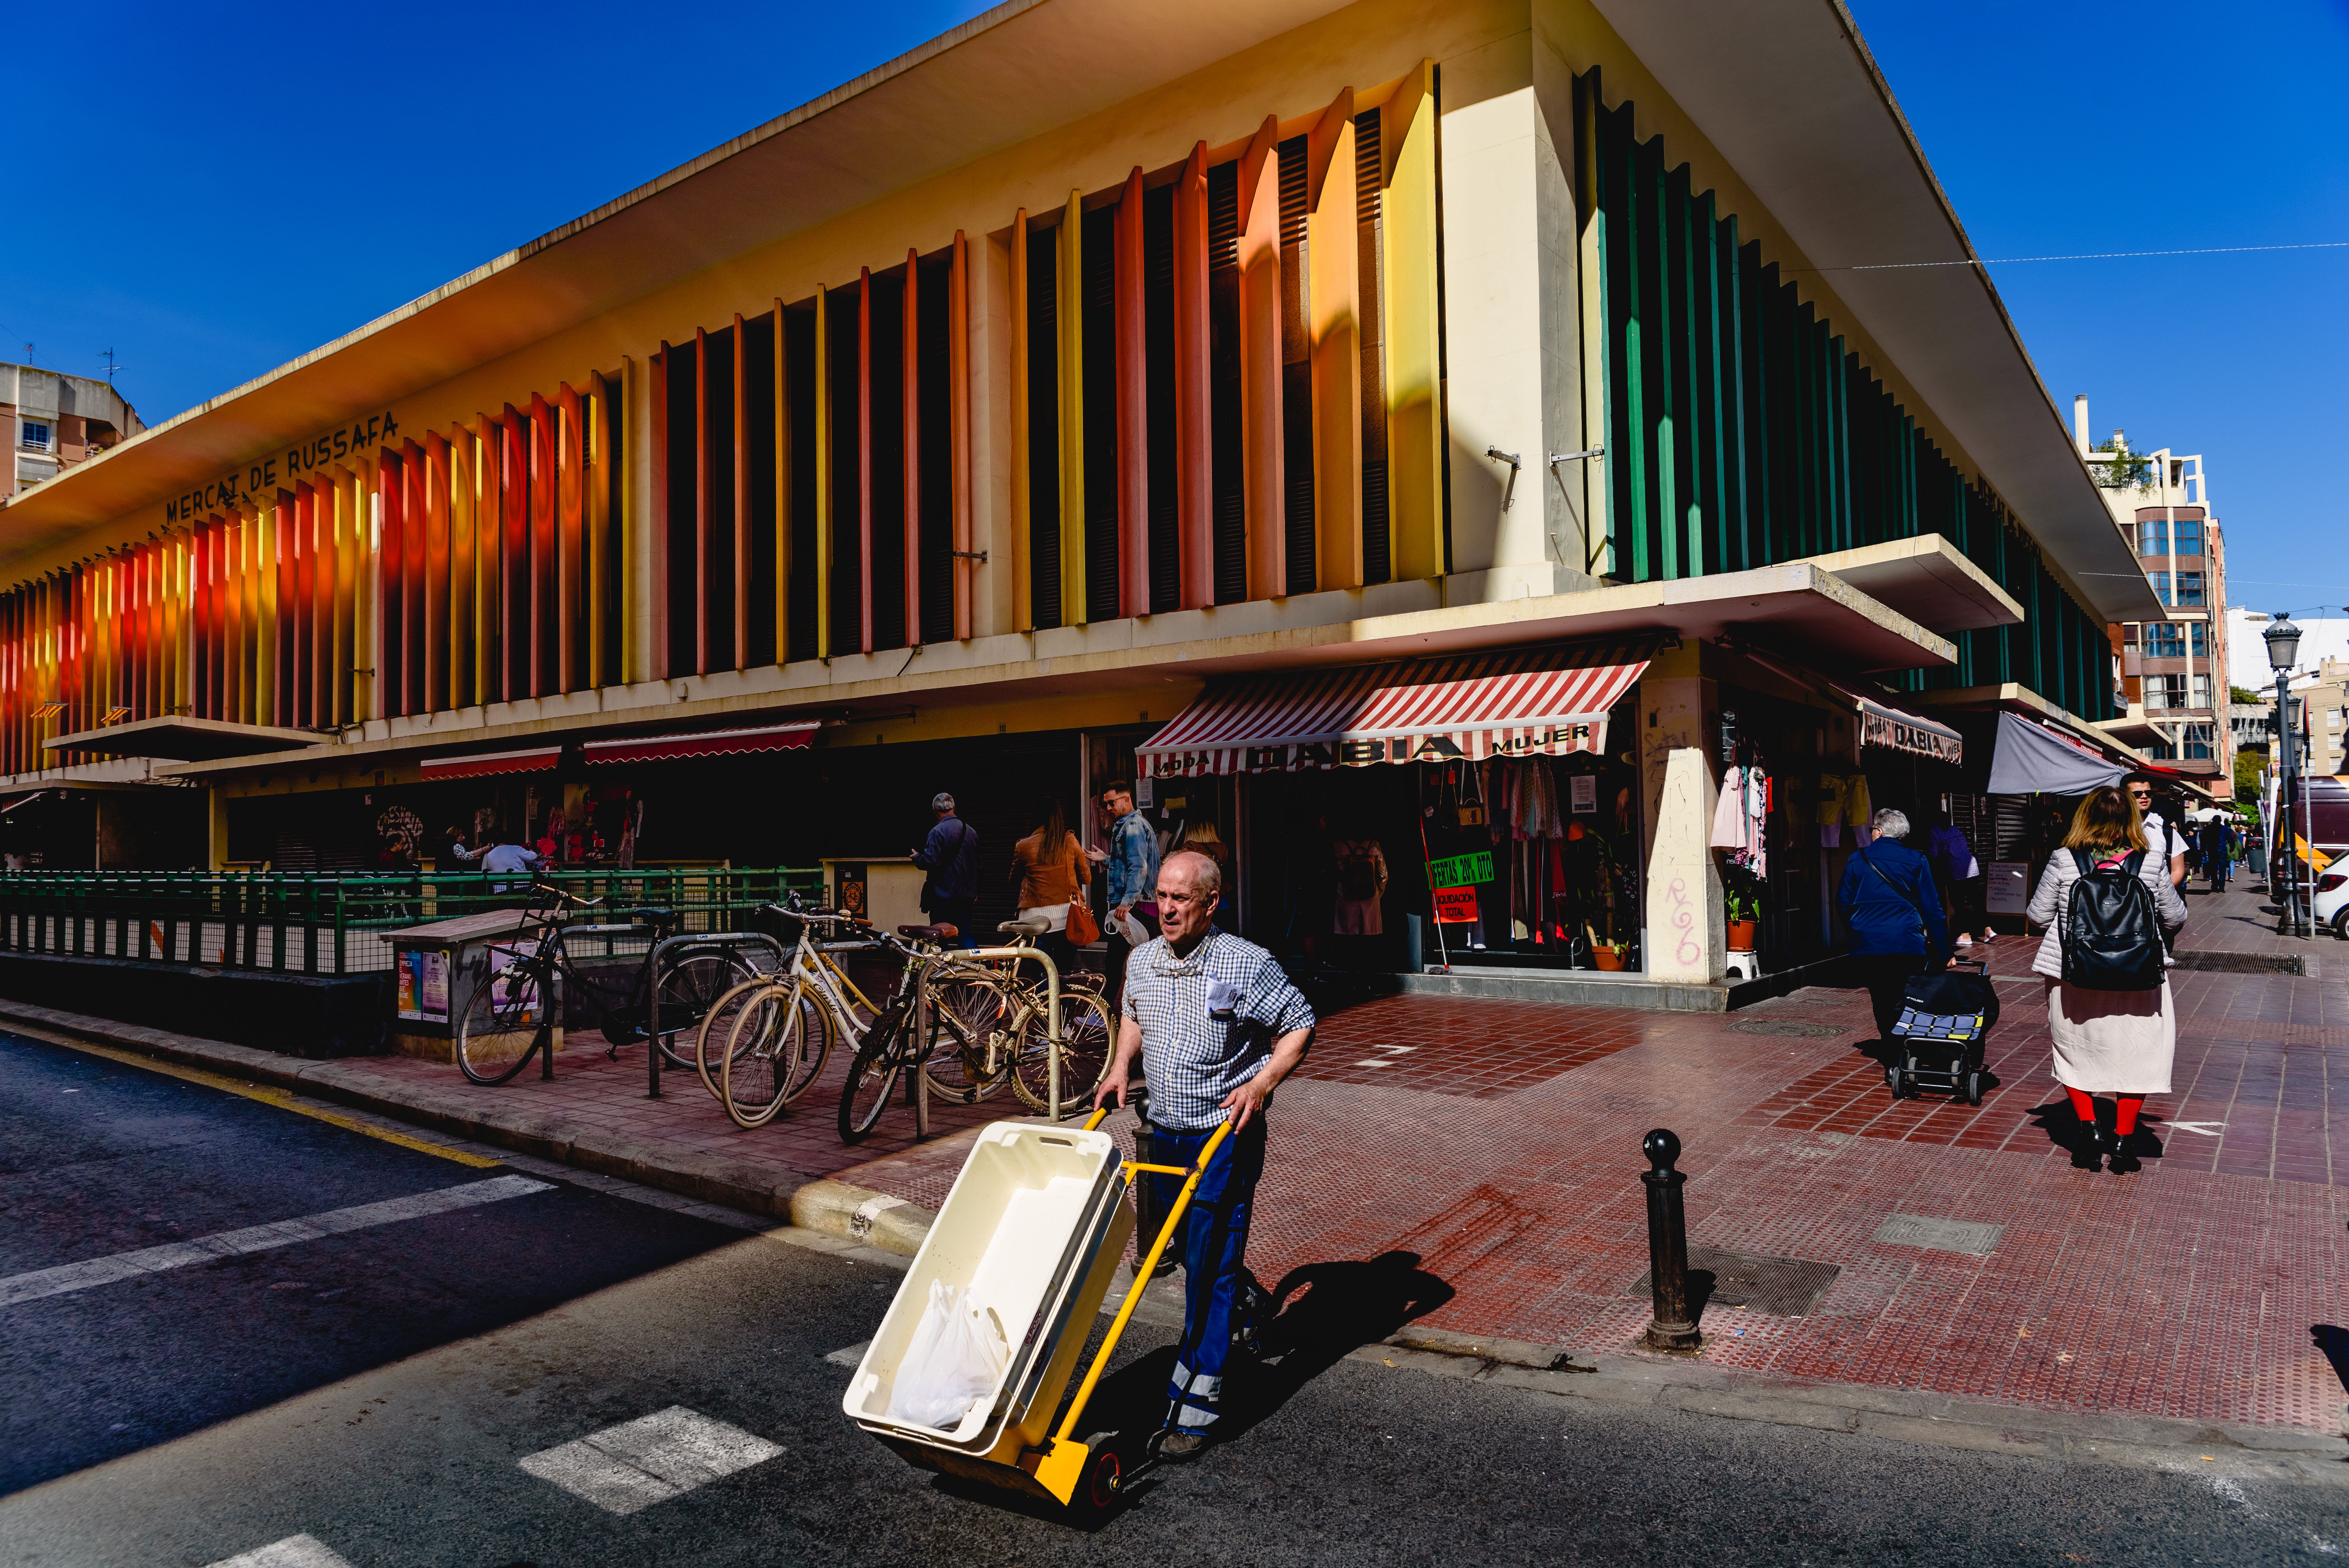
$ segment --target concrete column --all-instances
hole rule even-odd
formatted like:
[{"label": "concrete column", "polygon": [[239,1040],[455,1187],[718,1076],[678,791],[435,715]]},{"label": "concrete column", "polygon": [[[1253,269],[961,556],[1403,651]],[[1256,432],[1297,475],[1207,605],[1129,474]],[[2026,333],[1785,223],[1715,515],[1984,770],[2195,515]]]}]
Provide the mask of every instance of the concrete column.
[{"label": "concrete column", "polygon": [[213,788],[207,791],[207,821],[208,870],[219,872],[228,856],[228,819],[225,793],[222,789]]},{"label": "concrete column", "polygon": [[1645,971],[1648,979],[1694,983],[1713,983],[1725,977],[1724,891],[1709,840],[1718,792],[1710,762],[1702,749],[1680,746],[1664,754],[1661,791],[1651,818],[1653,835],[1647,872]]}]

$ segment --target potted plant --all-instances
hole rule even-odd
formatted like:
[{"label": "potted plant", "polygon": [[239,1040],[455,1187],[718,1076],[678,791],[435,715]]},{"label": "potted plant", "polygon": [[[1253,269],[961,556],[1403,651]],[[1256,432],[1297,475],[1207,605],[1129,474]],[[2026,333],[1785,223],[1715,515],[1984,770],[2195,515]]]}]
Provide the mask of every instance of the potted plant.
[{"label": "potted plant", "polygon": [[1738,890],[1733,889],[1726,894],[1726,947],[1732,952],[1749,952],[1754,950],[1761,901],[1758,890],[1751,889]]},{"label": "potted plant", "polygon": [[1590,938],[1593,960],[1598,970],[1605,971],[1619,971],[1625,969],[1629,943],[1608,938],[1601,938],[1591,925],[1586,922],[1586,930]]}]

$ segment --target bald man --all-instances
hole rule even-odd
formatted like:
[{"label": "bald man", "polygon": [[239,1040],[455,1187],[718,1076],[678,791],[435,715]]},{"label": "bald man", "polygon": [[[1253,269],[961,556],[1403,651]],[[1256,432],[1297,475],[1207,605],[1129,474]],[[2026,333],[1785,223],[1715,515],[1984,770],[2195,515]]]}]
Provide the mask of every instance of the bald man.
[{"label": "bald man", "polygon": [[[1265,1160],[1266,1106],[1274,1088],[1303,1060],[1316,1023],[1312,1010],[1269,952],[1211,924],[1220,898],[1220,870],[1212,857],[1188,850],[1168,857],[1155,881],[1161,934],[1135,949],[1129,962],[1116,1052],[1094,1097],[1100,1106],[1123,1104],[1137,1057],[1147,1082],[1154,1164],[1192,1165],[1217,1127],[1228,1120],[1232,1127],[1202,1177],[1176,1239],[1185,1271],[1186,1321],[1169,1388],[1174,1417],[1159,1449],[1163,1459],[1186,1461],[1207,1445],[1218,1419],[1253,1196]],[[1170,1211],[1182,1179],[1151,1173],[1159,1213]]]}]

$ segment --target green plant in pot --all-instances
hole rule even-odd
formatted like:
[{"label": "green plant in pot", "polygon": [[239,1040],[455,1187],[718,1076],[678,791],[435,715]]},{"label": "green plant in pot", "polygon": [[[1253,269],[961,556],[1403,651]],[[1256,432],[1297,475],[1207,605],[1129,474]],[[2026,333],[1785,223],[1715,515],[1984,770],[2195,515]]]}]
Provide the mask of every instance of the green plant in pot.
[{"label": "green plant in pot", "polygon": [[1749,887],[1729,889],[1725,898],[1726,946],[1729,951],[1743,952],[1754,950],[1762,902],[1758,888]]}]

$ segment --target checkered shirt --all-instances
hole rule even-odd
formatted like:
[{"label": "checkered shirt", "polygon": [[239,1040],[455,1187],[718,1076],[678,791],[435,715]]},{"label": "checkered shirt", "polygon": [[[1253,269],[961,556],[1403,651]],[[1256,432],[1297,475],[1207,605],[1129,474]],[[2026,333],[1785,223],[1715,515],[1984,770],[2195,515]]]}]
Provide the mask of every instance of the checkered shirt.
[{"label": "checkered shirt", "polygon": [[[1226,1118],[1220,1103],[1231,1090],[1257,1074],[1278,1037],[1315,1025],[1313,1011],[1270,953],[1252,942],[1213,929],[1186,959],[1178,959],[1160,937],[1135,948],[1127,966],[1123,1012],[1141,1024],[1150,1122],[1173,1132],[1210,1130]],[[1231,1020],[1210,1017],[1209,987],[1218,982],[1234,988]]]}]

